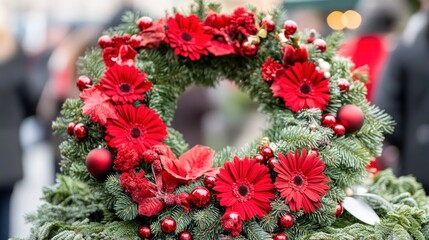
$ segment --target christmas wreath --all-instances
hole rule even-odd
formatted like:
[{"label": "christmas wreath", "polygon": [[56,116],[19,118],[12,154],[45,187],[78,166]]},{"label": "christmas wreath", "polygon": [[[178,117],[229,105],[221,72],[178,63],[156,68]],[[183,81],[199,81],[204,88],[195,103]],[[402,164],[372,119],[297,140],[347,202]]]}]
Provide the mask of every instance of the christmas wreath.
[{"label": "christmas wreath", "polygon": [[[392,132],[393,120],[381,110],[366,101],[365,74],[354,69],[351,60],[335,55],[342,33],[334,33],[325,41],[314,31],[297,31],[297,24],[289,19],[283,24],[276,23],[279,12],[259,13],[254,9],[238,8],[229,14],[219,14],[220,5],[196,1],[186,15],[176,11],[157,21],[129,12],[124,18],[124,23],[106,32],[98,41],[99,47],[89,51],[79,61],[81,77],[76,81],[81,93],[79,98],[66,100],[62,110],[62,116],[52,125],[57,132],[69,135],[60,146],[63,158],[57,184],[44,190],[45,204],[34,214],[27,217],[34,225],[30,239],[231,239],[429,239],[428,200],[420,185],[410,177],[396,179],[389,170],[371,177],[367,169],[370,160],[381,153],[383,134]],[[178,98],[190,84],[212,87],[225,78],[234,82],[239,88],[248,93],[270,119],[270,124],[259,139],[254,140],[242,149],[228,147],[216,153],[207,147],[197,145],[190,150],[179,132],[170,127]]]}]

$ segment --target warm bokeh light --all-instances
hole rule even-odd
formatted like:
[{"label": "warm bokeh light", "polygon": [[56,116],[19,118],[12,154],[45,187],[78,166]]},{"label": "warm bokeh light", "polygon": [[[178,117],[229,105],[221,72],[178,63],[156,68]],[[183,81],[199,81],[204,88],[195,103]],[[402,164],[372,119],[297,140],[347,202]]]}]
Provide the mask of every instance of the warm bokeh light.
[{"label": "warm bokeh light", "polygon": [[341,20],[344,26],[349,29],[354,30],[352,29],[357,29],[361,24],[362,20],[361,15],[357,12],[352,10],[348,10],[342,15]]},{"label": "warm bokeh light", "polygon": [[338,11],[334,11],[330,13],[327,18],[327,22],[330,28],[331,28],[334,30],[340,30],[344,29],[345,25],[346,24],[343,24],[342,18],[344,14],[342,12]]}]

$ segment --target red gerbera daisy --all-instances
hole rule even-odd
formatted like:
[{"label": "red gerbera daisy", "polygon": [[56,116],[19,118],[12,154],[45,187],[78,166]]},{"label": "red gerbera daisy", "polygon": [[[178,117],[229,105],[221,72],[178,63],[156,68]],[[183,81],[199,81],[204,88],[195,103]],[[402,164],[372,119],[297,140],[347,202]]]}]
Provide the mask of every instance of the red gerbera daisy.
[{"label": "red gerbera daisy", "polygon": [[325,110],[330,98],[329,91],[329,81],[324,76],[324,74],[316,70],[315,64],[307,62],[302,63],[298,63],[286,70],[278,70],[271,89],[274,95],[275,96],[283,98],[286,106],[290,108],[295,112],[297,112],[303,109],[312,108],[317,108]]},{"label": "red gerbera daisy", "polygon": [[214,190],[221,206],[227,207],[227,212],[229,211],[238,212],[243,219],[244,220],[248,220],[255,216],[261,217],[266,216],[271,209],[270,203],[270,199],[274,198],[274,185],[272,184],[268,168],[265,166],[247,158],[241,160],[237,157],[235,157],[233,162],[227,162],[224,164],[224,168],[221,168],[216,180]]},{"label": "red gerbera daisy", "polygon": [[163,139],[167,136],[166,127],[158,115],[152,110],[143,105],[141,105],[137,108],[132,105],[126,104],[126,105],[117,105],[117,119],[112,119],[107,122],[106,127],[106,140],[108,145],[115,148],[124,147],[135,150],[141,158],[145,150],[149,149],[152,146],[162,143]]},{"label": "red gerbera daisy", "polygon": [[175,49],[175,54],[190,58],[192,60],[196,60],[200,59],[200,54],[208,55],[208,51],[205,49],[207,42],[211,40],[212,36],[204,32],[203,26],[204,25],[200,23],[200,19],[196,15],[192,15],[185,17],[177,12],[175,18],[169,18],[167,22],[168,29],[166,32],[166,36],[165,41],[170,44],[171,47]]},{"label": "red gerbera daisy", "polygon": [[115,64],[110,68],[106,70],[103,76],[100,81],[104,89],[105,94],[111,97],[114,102],[119,103],[132,103],[137,100],[144,100],[144,93],[148,91],[151,87],[152,83],[146,80],[146,73],[140,73],[138,68],[134,66],[122,65]]},{"label": "red gerbera daisy", "polygon": [[330,187],[326,184],[330,181],[323,172],[325,168],[325,163],[314,154],[307,155],[306,149],[303,149],[300,155],[296,149],[295,154],[288,152],[287,156],[285,156],[280,152],[278,158],[279,161],[274,163],[274,171],[278,173],[278,175],[274,184],[282,197],[285,197],[285,203],[287,203],[292,211],[298,211],[302,208],[305,213],[311,213],[321,206],[321,197],[325,195]]}]

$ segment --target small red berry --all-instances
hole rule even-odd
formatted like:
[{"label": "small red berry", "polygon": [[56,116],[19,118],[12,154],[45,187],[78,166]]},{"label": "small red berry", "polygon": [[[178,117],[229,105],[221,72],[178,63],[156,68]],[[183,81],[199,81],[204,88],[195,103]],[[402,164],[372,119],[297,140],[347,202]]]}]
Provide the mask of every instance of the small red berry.
[{"label": "small red berry", "polygon": [[337,122],[336,117],[331,114],[327,114],[322,117],[321,122],[322,126],[327,127],[333,127]]},{"label": "small red berry", "polygon": [[153,22],[152,18],[151,18],[147,16],[144,16],[139,19],[138,19],[136,23],[139,29],[142,31],[152,26]]},{"label": "small red berry", "polygon": [[151,234],[151,229],[147,226],[143,226],[139,228],[139,236],[144,239],[145,238],[150,238]]},{"label": "small red berry", "polygon": [[253,159],[257,162],[263,164],[265,163],[265,158],[260,154],[256,154],[258,155],[255,155]]},{"label": "small red berry", "polygon": [[265,18],[261,21],[260,26],[264,28],[265,27],[267,31],[267,32],[271,32],[275,30],[275,22],[270,18]]},{"label": "small red berry", "polygon": [[87,135],[87,130],[84,124],[80,123],[79,123],[75,125],[73,132],[73,136],[79,139],[84,139]]},{"label": "small red berry", "polygon": [[88,77],[84,75],[83,75],[79,77],[76,82],[76,86],[78,87],[79,91],[82,91],[87,88],[91,86],[92,86],[92,80]]},{"label": "small red berry", "polygon": [[294,223],[294,219],[292,215],[290,214],[286,214],[282,216],[279,219],[279,224],[282,229],[288,229],[292,227]]},{"label": "small red berry", "polygon": [[67,129],[67,134],[71,136],[73,135],[74,131],[74,129],[76,125],[74,122],[72,122],[68,124]]},{"label": "small red berry", "polygon": [[333,129],[336,135],[338,136],[342,136],[344,135],[346,131],[345,127],[341,124],[335,124],[333,127]]},{"label": "small red berry", "polygon": [[215,185],[216,179],[216,177],[212,176],[206,176],[204,179],[204,186],[208,188],[208,189],[212,189]]},{"label": "small red berry", "polygon": [[244,56],[253,56],[257,54],[259,48],[256,44],[252,44],[246,41],[242,43],[241,49]]},{"label": "small red berry", "polygon": [[295,21],[291,20],[286,20],[288,21],[285,21],[284,25],[285,35],[293,35],[297,30],[297,25]]},{"label": "small red berry", "polygon": [[342,78],[338,80],[338,86],[340,90],[344,92],[348,92],[349,90],[350,84],[348,80],[343,78]]},{"label": "small red berry", "polygon": [[316,46],[317,50],[318,48],[322,53],[326,51],[326,42],[322,39],[315,39],[313,43]]},{"label": "small red berry", "polygon": [[274,157],[274,153],[272,149],[268,146],[265,146],[261,148],[260,153],[265,159],[266,160],[270,159],[270,158]]},{"label": "small red berry", "polygon": [[107,35],[105,35],[101,36],[98,40],[98,45],[101,47],[99,48],[105,49],[103,48],[111,47],[113,44],[112,38],[111,37]]}]

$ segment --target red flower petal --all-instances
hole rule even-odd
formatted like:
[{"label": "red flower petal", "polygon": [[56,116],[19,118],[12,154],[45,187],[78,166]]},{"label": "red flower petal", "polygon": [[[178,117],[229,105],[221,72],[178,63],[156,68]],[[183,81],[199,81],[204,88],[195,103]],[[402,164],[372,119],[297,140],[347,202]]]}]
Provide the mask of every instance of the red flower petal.
[{"label": "red flower petal", "polygon": [[153,198],[146,198],[142,200],[138,203],[138,211],[139,215],[141,215],[149,217],[159,214],[164,208],[165,206],[164,202],[155,197],[151,197]]}]

